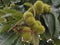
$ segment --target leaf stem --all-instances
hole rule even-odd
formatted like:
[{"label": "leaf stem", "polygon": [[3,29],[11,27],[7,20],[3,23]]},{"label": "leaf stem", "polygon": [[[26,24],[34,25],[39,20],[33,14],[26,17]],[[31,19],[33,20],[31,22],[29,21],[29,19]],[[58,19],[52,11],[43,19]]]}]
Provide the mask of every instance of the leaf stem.
[{"label": "leaf stem", "polygon": [[39,37],[38,36],[34,36],[33,39],[33,45],[39,45]]}]

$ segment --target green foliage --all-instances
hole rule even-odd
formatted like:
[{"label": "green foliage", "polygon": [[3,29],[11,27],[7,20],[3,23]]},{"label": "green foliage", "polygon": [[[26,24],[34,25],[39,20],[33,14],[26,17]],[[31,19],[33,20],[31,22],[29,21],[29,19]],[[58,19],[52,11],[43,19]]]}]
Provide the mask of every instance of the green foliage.
[{"label": "green foliage", "polygon": [[[6,11],[6,14],[3,15],[3,13],[1,13],[1,17],[2,17],[7,21],[5,23],[3,22],[2,30],[0,30],[0,32],[3,32],[7,30],[11,30],[9,29],[12,28],[16,23],[18,21],[22,18],[23,14],[19,11],[18,11],[11,9],[6,8],[1,11],[4,11],[4,14]],[[2,19],[0,18],[2,21],[4,21]]]},{"label": "green foliage", "polygon": [[[30,8],[29,7],[28,8],[24,7],[24,5],[29,6],[31,4],[31,5],[34,4],[36,2],[36,0],[0,0],[0,23],[1,25],[0,25],[0,38],[1,38],[0,40],[1,40],[0,45],[24,45],[25,43],[26,45],[30,45],[30,42],[23,42],[21,41],[21,37],[20,37],[21,35],[20,35],[21,33],[16,33],[13,31],[13,29],[17,25],[19,24],[20,25],[20,24],[24,26],[25,25],[27,26],[24,22],[21,24],[20,20],[21,21],[22,18],[23,17],[23,14],[22,13],[23,13]],[[45,33],[42,34],[40,35],[41,36],[40,39],[42,39],[40,40],[41,42],[40,42],[40,45],[55,45],[56,44],[56,45],[60,45],[60,39],[57,38],[60,36],[60,12],[59,12],[59,8],[60,8],[60,0],[42,0],[43,1],[43,3],[47,3],[47,4],[51,5],[51,8],[52,8],[51,13],[46,14],[48,13],[38,14],[38,15],[36,15],[36,17],[34,17],[37,20],[41,21],[41,24],[45,27]],[[10,6],[10,2],[15,4],[13,7],[12,6]],[[32,16],[33,15],[34,16],[34,12],[32,12],[32,14],[30,16]],[[31,23],[33,22],[31,18],[29,20],[27,19],[28,21],[31,20],[32,21]],[[53,41],[50,40],[49,39],[52,39]],[[49,42],[46,41],[49,40]],[[36,42],[38,42],[37,40]],[[19,3],[19,2],[21,2]],[[27,2],[29,2],[27,3]],[[14,7],[14,6],[16,6]],[[32,11],[34,10],[34,9]],[[3,27],[1,28],[1,27]],[[29,4],[28,3],[29,3]],[[28,5],[27,5],[28,4]],[[30,6],[31,7],[31,6]],[[39,10],[39,9],[38,9]],[[40,9],[41,10],[41,9]],[[30,12],[30,11],[29,11]],[[29,17],[29,16],[28,16]],[[30,23],[30,22],[29,22]],[[20,26],[19,26],[20,27]],[[27,34],[26,34],[27,35]],[[41,41],[42,40],[42,41]]]}]

